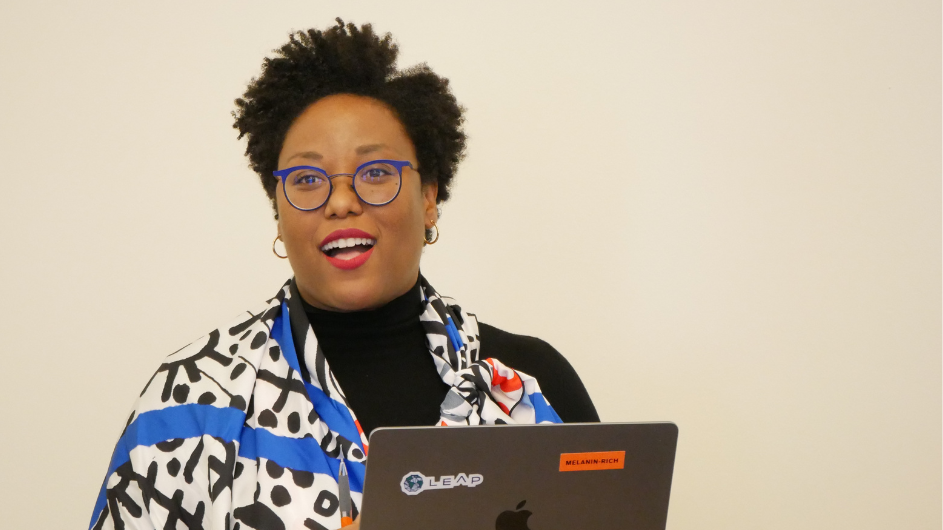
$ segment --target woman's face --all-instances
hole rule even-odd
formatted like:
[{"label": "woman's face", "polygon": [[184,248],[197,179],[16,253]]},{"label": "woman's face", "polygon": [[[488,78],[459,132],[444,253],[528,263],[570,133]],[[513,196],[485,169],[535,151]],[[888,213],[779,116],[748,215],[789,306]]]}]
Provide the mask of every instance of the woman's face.
[{"label": "woman's face", "polygon": [[[302,297],[314,307],[338,311],[351,311],[376,308],[406,292],[417,280],[425,230],[436,220],[436,184],[422,186],[419,172],[404,166],[400,194],[391,202],[380,207],[362,203],[354,192],[352,178],[341,176],[333,179],[334,190],[324,206],[312,211],[299,211],[286,200],[280,180],[276,191],[279,230]],[[278,160],[278,169],[303,165],[319,167],[329,174],[352,173],[363,163],[379,159],[407,161],[418,168],[414,146],[400,122],[383,103],[368,97],[344,94],[322,98],[310,106],[294,121],[285,138]],[[376,243],[340,249],[322,248],[337,237],[371,239]],[[340,232],[351,228],[362,233]]]}]

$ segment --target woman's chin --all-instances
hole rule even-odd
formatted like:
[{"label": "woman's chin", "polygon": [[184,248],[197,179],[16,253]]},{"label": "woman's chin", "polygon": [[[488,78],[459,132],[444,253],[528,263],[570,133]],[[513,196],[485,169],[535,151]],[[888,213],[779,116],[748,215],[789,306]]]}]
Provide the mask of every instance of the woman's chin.
[{"label": "woman's chin", "polygon": [[337,285],[330,289],[319,290],[318,296],[313,296],[314,300],[310,300],[306,294],[302,293],[303,298],[311,305],[324,309],[342,312],[349,312],[375,309],[391,301],[397,295],[387,296],[382,282],[371,281],[367,279],[362,279],[357,281],[347,282],[343,285]]},{"label": "woman's chin", "polygon": [[381,301],[375,296],[365,296],[361,297],[346,297],[337,301],[334,305],[333,310],[341,312],[349,312],[370,310],[383,306],[387,301]]}]

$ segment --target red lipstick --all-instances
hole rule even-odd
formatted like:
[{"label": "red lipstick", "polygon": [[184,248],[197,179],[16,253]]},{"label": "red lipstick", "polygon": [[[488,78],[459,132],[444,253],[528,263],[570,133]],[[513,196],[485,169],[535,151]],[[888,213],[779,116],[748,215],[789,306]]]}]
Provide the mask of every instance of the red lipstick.
[{"label": "red lipstick", "polygon": [[352,270],[358,268],[366,262],[372,254],[373,249],[372,246],[369,250],[351,259],[345,260],[329,256],[325,253],[324,255],[328,262],[338,268],[345,270]]},{"label": "red lipstick", "polygon": [[[343,259],[329,255],[326,251],[322,253],[329,263],[338,268],[344,270],[352,270],[357,268],[364,264],[370,257],[373,251],[373,246],[370,246],[367,250],[348,259]],[[376,238],[372,235],[359,229],[349,228],[334,231],[324,238],[320,244],[319,249],[332,242],[344,239],[368,239],[376,243]],[[345,254],[349,256],[349,251]]]}]

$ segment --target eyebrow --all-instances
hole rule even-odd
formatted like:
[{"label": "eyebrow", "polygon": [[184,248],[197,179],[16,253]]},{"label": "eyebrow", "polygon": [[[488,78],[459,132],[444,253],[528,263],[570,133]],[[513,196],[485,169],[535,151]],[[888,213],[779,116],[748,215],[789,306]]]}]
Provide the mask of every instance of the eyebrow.
[{"label": "eyebrow", "polygon": [[358,147],[355,152],[359,155],[362,155],[377,151],[387,147],[385,144],[368,144]]},{"label": "eyebrow", "polygon": [[303,152],[290,156],[288,160],[292,160],[296,158],[303,158],[313,160],[320,160],[323,158],[321,154],[311,151],[307,151]]}]

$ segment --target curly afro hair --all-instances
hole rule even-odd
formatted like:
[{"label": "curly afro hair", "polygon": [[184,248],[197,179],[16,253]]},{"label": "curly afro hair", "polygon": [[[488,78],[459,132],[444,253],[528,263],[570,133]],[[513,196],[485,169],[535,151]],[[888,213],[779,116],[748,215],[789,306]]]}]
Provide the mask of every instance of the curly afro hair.
[{"label": "curly afro hair", "polygon": [[247,137],[246,155],[274,207],[277,181],[272,175],[287,131],[296,118],[309,106],[325,96],[342,93],[367,96],[385,103],[401,121],[416,150],[422,183],[438,183],[437,204],[447,200],[458,163],[464,156],[466,137],[462,128],[464,109],[450,92],[448,79],[437,76],[425,63],[402,71],[396,69],[398,49],[389,32],[381,37],[374,33],[370,23],[359,28],[338,18],[336,25],[325,31],[311,29],[290,34],[288,43],[275,50],[275,57],[264,59],[261,75],[251,81],[243,96],[235,101],[234,126],[239,132],[239,138]]}]

